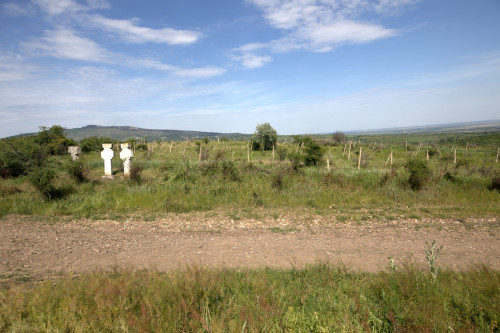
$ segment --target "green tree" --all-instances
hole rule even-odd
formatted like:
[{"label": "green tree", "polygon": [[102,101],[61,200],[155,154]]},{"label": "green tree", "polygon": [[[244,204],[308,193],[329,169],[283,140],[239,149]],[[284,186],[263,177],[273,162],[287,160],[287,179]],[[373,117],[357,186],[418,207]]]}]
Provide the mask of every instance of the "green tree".
[{"label": "green tree", "polygon": [[252,148],[255,150],[271,150],[274,144],[275,147],[277,141],[278,135],[277,131],[268,123],[263,123],[265,124],[260,124],[256,126],[256,130],[252,136],[253,146]]}]

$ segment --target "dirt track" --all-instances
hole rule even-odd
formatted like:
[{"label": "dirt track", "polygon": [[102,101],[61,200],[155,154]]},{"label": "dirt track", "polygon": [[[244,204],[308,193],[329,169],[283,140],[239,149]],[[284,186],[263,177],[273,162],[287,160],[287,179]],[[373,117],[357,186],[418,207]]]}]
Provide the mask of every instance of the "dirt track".
[{"label": "dirt track", "polygon": [[458,221],[448,220],[412,220],[333,223],[305,218],[300,222],[291,223],[285,219],[262,221],[251,220],[223,221],[200,219],[184,220],[180,217],[167,218],[151,222],[133,221],[79,221],[48,223],[9,216],[0,220],[0,282],[23,276],[39,279],[60,272],[84,272],[116,266],[155,268],[162,270],[193,265],[216,267],[283,267],[298,266],[319,261],[341,262],[354,269],[373,271],[388,268],[388,256],[394,257],[397,266],[408,259],[426,266],[424,244],[433,240],[444,246],[437,264],[454,268],[462,268],[475,263],[485,263],[493,268],[500,269],[500,236],[498,219]]}]

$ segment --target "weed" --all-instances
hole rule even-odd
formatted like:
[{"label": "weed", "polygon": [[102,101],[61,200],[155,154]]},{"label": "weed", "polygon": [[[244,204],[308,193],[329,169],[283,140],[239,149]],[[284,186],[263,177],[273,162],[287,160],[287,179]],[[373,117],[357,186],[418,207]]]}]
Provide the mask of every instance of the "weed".
[{"label": "weed", "polygon": [[79,275],[72,274],[35,283],[18,279],[15,286],[0,287],[0,331],[101,332],[147,331],[184,332],[333,332],[337,331],[420,332],[469,332],[496,332],[500,317],[498,309],[500,272],[481,266],[472,267],[465,271],[442,270],[439,279],[428,281],[425,272],[415,268],[411,263],[390,272],[369,273],[352,271],[344,266],[320,263],[300,269],[202,269],[195,267],[167,271],[118,269]]},{"label": "weed", "polygon": [[224,179],[232,181],[239,181],[241,180],[240,175],[236,166],[232,161],[223,161],[221,164],[221,172]]},{"label": "weed", "polygon": [[134,183],[140,184],[142,181],[142,176],[143,168],[140,164],[134,163],[130,168],[130,180],[136,182]]},{"label": "weed", "polygon": [[283,188],[284,184],[284,178],[286,174],[286,170],[281,168],[279,168],[273,174],[271,180],[271,186],[276,189],[280,190]]},{"label": "weed", "polygon": [[430,271],[433,279],[436,280],[438,273],[438,268],[436,264],[436,260],[439,258],[439,254],[443,246],[441,245],[442,246],[436,248],[436,242],[434,239],[433,241],[430,245],[427,241],[426,246],[424,250],[426,254],[426,259],[428,262],[430,266]]}]

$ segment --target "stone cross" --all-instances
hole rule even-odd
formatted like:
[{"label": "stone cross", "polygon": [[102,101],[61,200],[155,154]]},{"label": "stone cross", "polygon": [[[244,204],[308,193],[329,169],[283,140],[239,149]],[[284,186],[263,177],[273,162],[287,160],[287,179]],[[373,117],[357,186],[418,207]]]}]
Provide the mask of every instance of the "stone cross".
[{"label": "stone cross", "polygon": [[78,146],[69,146],[68,149],[68,153],[70,153],[73,161],[75,161],[79,159],[79,156],[81,152],[81,148]]},{"label": "stone cross", "polygon": [[104,170],[105,176],[112,176],[112,168],[111,159],[114,157],[114,153],[112,149],[111,150],[112,144],[102,144],[103,150],[101,153],[101,158],[104,159]]},{"label": "stone cross", "polygon": [[124,171],[124,176],[126,177],[130,177],[131,162],[132,156],[133,158],[133,153],[130,149],[130,144],[128,143],[122,143],[121,146],[120,159],[124,160],[123,161]]}]

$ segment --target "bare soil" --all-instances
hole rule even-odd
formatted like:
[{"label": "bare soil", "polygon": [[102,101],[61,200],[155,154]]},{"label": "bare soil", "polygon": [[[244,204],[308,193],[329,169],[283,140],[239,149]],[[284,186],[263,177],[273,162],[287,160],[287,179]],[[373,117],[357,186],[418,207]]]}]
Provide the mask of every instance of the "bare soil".
[{"label": "bare soil", "polygon": [[195,265],[203,267],[267,267],[280,268],[299,267],[320,261],[344,264],[354,270],[373,271],[383,270],[389,267],[388,257],[393,257],[397,266],[409,261],[422,266],[427,265],[424,250],[426,243],[435,240],[438,246],[443,246],[437,264],[443,267],[461,269],[474,264],[483,263],[495,269],[500,269],[500,238],[498,218],[490,219],[449,220],[437,219],[383,221],[334,222],[320,216],[313,216],[233,220],[218,217],[188,216],[173,215],[153,221],[130,220],[124,221],[100,220],[80,220],[52,222],[17,216],[8,216],[0,219],[0,282],[7,282],[18,279],[36,280],[67,272],[83,273],[113,267],[150,268],[165,270]]}]

